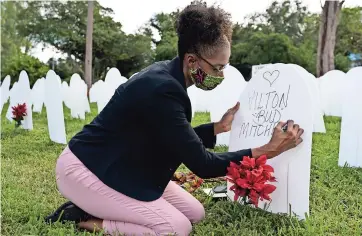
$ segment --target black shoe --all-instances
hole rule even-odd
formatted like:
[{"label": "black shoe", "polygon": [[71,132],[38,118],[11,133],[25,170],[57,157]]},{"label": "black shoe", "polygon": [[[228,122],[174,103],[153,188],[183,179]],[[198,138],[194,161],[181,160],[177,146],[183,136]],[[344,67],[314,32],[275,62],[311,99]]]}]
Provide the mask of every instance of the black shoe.
[{"label": "black shoe", "polygon": [[59,222],[64,223],[67,221],[72,221],[76,223],[77,223],[89,220],[89,219],[93,217],[87,213],[72,203],[72,202],[68,201],[60,206],[55,212],[48,216],[44,218],[45,222],[48,223],[53,223],[59,221]]}]

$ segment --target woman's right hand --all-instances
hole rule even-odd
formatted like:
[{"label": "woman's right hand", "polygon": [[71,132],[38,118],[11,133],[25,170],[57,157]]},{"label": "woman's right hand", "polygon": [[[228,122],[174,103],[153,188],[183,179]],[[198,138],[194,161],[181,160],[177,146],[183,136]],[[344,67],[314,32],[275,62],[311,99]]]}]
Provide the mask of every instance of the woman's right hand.
[{"label": "woman's right hand", "polygon": [[[298,124],[295,124],[293,120],[289,120],[286,122],[279,122],[277,126],[275,127],[271,138],[268,144],[251,150],[252,154],[252,157],[257,158],[263,155],[266,155],[268,159],[274,158],[282,153],[299,145],[303,141],[301,137],[304,131]],[[282,128],[287,124],[287,129]]]},{"label": "woman's right hand", "polygon": [[[302,128],[300,128],[298,124],[295,124],[293,120],[289,120],[286,122],[279,122],[277,126],[274,129],[271,139],[267,145],[270,152],[268,158],[272,158],[279,155],[284,152],[289,150],[297,146],[303,141],[301,137],[304,131]],[[282,128],[286,125],[287,124],[286,130]]]}]

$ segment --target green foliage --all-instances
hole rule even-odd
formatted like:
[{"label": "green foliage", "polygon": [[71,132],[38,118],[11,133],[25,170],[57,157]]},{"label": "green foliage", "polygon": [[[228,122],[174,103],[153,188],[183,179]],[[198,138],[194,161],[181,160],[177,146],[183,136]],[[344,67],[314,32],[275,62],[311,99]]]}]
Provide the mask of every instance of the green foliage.
[{"label": "green foliage", "polygon": [[9,2],[5,2],[1,4],[1,32],[1,60],[2,66],[11,55],[19,53],[21,44],[20,42],[16,42],[12,39],[16,38],[16,23],[17,19],[16,12],[16,8],[15,4],[10,4]]},{"label": "green foliage", "polygon": [[173,39],[174,40],[166,41],[166,40],[163,42],[158,45],[160,46],[157,46],[155,54],[155,61],[169,60],[177,56],[177,39],[176,37],[171,39]]},{"label": "green foliage", "polygon": [[71,77],[74,73],[78,73],[81,77],[82,78],[84,78],[84,74],[83,67],[82,63],[80,63],[68,57],[68,58],[65,59],[61,58],[57,59],[51,58],[48,60],[47,64],[50,68],[54,70],[56,74],[60,76],[61,79],[69,83]]},{"label": "green foliage", "polygon": [[150,36],[139,34],[132,34],[127,36],[127,37],[123,43],[125,47],[119,52],[119,56],[116,62],[115,66],[119,69],[122,75],[130,77],[134,73],[139,71],[145,67],[153,62],[154,52],[150,48],[152,40]]},{"label": "green foliage", "polygon": [[346,74],[350,68],[350,63],[349,59],[343,54],[339,53],[335,55],[335,69],[338,70],[344,71]]},{"label": "green foliage", "polygon": [[362,53],[362,6],[358,7],[350,8],[343,8],[340,18],[340,22],[339,26],[337,30],[336,45],[336,53],[344,54],[347,52]]},{"label": "green foliage", "polygon": [[[37,42],[44,42],[49,44],[68,55],[69,58],[72,55],[83,63],[85,58],[87,3],[86,1],[60,1],[38,2],[29,2],[22,12],[24,16],[31,14],[34,20],[25,25],[22,30],[23,35]],[[151,48],[151,37],[140,33],[133,35],[127,35],[123,32],[121,23],[114,21],[112,17],[113,12],[112,9],[102,7],[98,2],[94,2],[94,9],[93,44],[93,77],[98,80],[100,76],[108,67],[117,67],[120,71],[122,75],[129,76],[134,72],[139,70],[152,62],[153,58],[153,54]]]},{"label": "green foliage", "polygon": [[[206,219],[194,226],[192,234],[201,236],[210,235],[226,236],[247,235],[294,235],[298,236],[331,235],[362,235],[362,187],[362,169],[338,167],[338,154],[340,127],[340,118],[326,117],[327,134],[313,134],[310,197],[310,217],[303,221],[299,221],[295,218],[284,215],[277,215],[226,201],[214,202],[199,190],[193,194],[204,204],[206,211]],[[54,143],[49,139],[47,122],[45,113],[39,114],[33,113],[34,130],[30,131],[20,130],[14,131],[14,125],[4,118],[7,108],[7,104],[3,107],[1,123],[2,150],[1,156],[2,198],[1,204],[2,214],[1,236],[26,235],[102,235],[88,233],[78,230],[74,223],[47,225],[36,219],[41,218],[54,211],[58,206],[66,201],[59,193],[56,186],[55,165],[57,157],[66,146]],[[86,120],[72,119],[68,108],[64,108],[67,135],[67,141],[86,124],[90,122],[97,113],[96,106],[91,105],[91,114],[86,116]],[[210,121],[209,113],[197,113],[192,123],[195,126]],[[221,183],[204,183],[201,188],[216,186]],[[217,147],[214,151],[219,152],[226,151],[228,147]],[[181,166],[179,171],[188,171],[185,166]]]},{"label": "green foliage", "polygon": [[[290,1],[286,0],[281,2],[277,1],[272,2],[265,12],[253,14],[245,18],[248,23],[243,25],[239,23],[234,25],[232,40],[232,51],[230,63],[241,72],[247,80],[250,75],[251,65],[269,63],[294,63],[303,67],[314,75],[316,71],[316,60],[319,26],[319,15],[310,13],[305,5],[299,0]],[[356,52],[362,52],[362,30],[361,11],[362,7],[357,7],[353,8],[343,8],[337,35],[336,56],[335,60],[336,68],[345,71],[349,70],[349,62],[345,54],[347,51]],[[157,15],[150,20],[150,26],[157,30],[161,36],[161,40],[156,42],[156,60],[160,60],[171,59],[177,52],[177,38],[172,23],[180,10],[169,14],[161,13]]]},{"label": "green foliage", "polygon": [[6,75],[10,75],[12,79],[11,81],[12,85],[17,79],[21,70],[26,70],[30,78],[30,83],[35,82],[35,80],[46,75],[42,73],[46,70],[46,66],[42,63],[36,58],[30,56],[22,52],[22,48],[26,52],[29,48],[30,43],[29,40],[19,35],[19,29],[25,22],[20,13],[22,6],[19,2],[12,2],[6,1],[1,3],[1,78],[3,79]]},{"label": "green foliage", "polygon": [[24,47],[26,52],[28,50],[30,43],[27,39],[21,36],[19,30],[26,21],[22,17],[20,13],[22,9],[22,5],[18,2],[5,1],[0,3],[1,7],[1,57],[2,61],[21,52],[20,48]]},{"label": "green foliage", "polygon": [[256,32],[249,38],[252,43],[239,43],[233,44],[233,48],[234,54],[232,60],[238,61],[242,63],[258,64],[271,63],[284,63],[294,61],[295,53],[296,48],[292,44],[291,40],[286,35],[277,33],[265,34],[261,32]]},{"label": "green foliage", "polygon": [[[52,45],[66,55],[66,59],[60,59],[55,62],[55,71],[63,79],[68,79],[74,73],[84,74],[84,65],[86,36],[87,1],[6,1],[1,3],[1,23],[2,30],[1,39],[1,69],[3,74],[11,69],[18,71],[25,68],[15,68],[14,65],[23,66],[19,61],[24,62],[22,51],[27,55],[33,43],[46,43]],[[273,1],[264,12],[257,12],[246,17],[247,24],[235,23],[232,38],[232,52],[230,62],[235,67],[248,79],[251,71],[251,65],[277,62],[298,64],[314,75],[315,73],[316,56],[319,27],[319,15],[310,13],[305,5],[299,0]],[[176,10],[170,13],[158,13],[135,34],[126,35],[122,30],[122,24],[113,20],[113,9],[105,8],[95,1],[94,10],[93,56],[93,82],[104,78],[108,67],[117,67],[124,76],[128,77],[155,61],[169,60],[177,55],[177,36],[175,30],[175,20],[181,9]],[[336,69],[348,71],[350,63],[346,56],[349,52],[362,53],[362,6],[361,7],[343,8],[337,33],[335,56]],[[151,29],[158,31],[161,40],[156,41]],[[53,64],[48,62],[51,69]]]},{"label": "green foliage", "polygon": [[11,84],[12,84],[18,80],[19,75],[22,70],[26,71],[29,77],[30,86],[32,86],[36,81],[36,80],[42,78],[40,77],[45,77],[50,68],[45,64],[40,61],[40,60],[36,58],[23,53],[19,53],[16,57],[11,57],[6,63],[6,67],[2,68],[2,79],[4,79],[6,75],[10,75],[11,77]]},{"label": "green foliage", "polygon": [[259,32],[259,29],[265,33],[278,33],[287,35],[294,43],[301,43],[304,38],[304,32],[305,18],[310,14],[308,11],[306,6],[302,5],[302,1],[298,0],[291,1],[289,0],[285,0],[281,2],[277,1],[273,1],[264,13],[255,13],[249,17],[251,24],[255,26]]},{"label": "green foliage", "polygon": [[247,65],[253,65],[271,63],[292,63],[300,65],[310,72],[314,74],[315,70],[316,51],[317,43],[317,36],[315,32],[318,30],[318,17],[308,12],[307,8],[302,5],[300,1],[288,1],[278,2],[274,1],[264,13],[256,13],[248,17],[248,24],[244,26],[240,24],[234,25],[231,64],[240,70]]},{"label": "green foliage", "polygon": [[176,18],[180,11],[177,11],[170,14],[160,13],[156,15],[150,19],[149,26],[157,30],[161,38],[158,42],[154,41],[156,45],[155,56],[155,60],[158,61],[165,60],[169,60],[177,56],[177,40],[178,40],[174,23],[175,23]]}]

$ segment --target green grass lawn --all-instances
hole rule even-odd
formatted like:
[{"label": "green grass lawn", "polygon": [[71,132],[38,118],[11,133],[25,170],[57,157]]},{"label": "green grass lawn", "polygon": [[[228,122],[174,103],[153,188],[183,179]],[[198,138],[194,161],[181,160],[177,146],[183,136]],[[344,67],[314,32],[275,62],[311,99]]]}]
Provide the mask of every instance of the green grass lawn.
[{"label": "green grass lawn", "polygon": [[[249,235],[343,235],[362,235],[362,169],[342,168],[337,167],[340,126],[340,120],[335,118],[326,118],[327,134],[315,134],[313,138],[312,163],[310,197],[310,217],[304,221],[299,221],[291,217],[271,214],[263,211],[225,201],[214,202],[209,199],[200,191],[195,193],[196,197],[205,204],[206,214],[206,220],[194,226],[193,235],[228,235],[232,236]],[[57,192],[55,180],[55,167],[56,159],[65,146],[51,142],[48,135],[46,115],[33,113],[34,131],[14,130],[14,123],[10,124],[4,117],[7,107],[5,106],[2,113],[1,148],[1,171],[2,183],[1,204],[2,214],[1,235],[17,236],[22,235],[91,235],[76,229],[75,225],[70,224],[62,225],[58,223],[50,226],[38,221],[37,217],[47,215],[66,200]],[[92,114],[88,114],[85,121],[70,118],[69,109],[65,110],[67,136],[68,140],[96,115],[96,107],[92,105]],[[193,125],[204,123],[209,120],[209,115],[204,113],[198,113],[193,121]],[[226,147],[215,149],[216,152],[225,151]],[[183,171],[185,167],[180,167]]]}]

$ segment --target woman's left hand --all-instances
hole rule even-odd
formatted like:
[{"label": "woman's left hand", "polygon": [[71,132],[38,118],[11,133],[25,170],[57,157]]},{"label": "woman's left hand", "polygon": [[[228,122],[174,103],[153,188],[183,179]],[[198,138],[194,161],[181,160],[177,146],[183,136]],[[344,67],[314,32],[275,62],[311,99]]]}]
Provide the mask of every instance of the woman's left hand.
[{"label": "woman's left hand", "polygon": [[237,104],[233,107],[229,109],[228,110],[223,116],[219,122],[214,123],[214,134],[216,135],[221,133],[230,131],[231,129],[231,125],[234,118],[234,116],[239,109],[240,105],[240,104],[238,101]]}]

